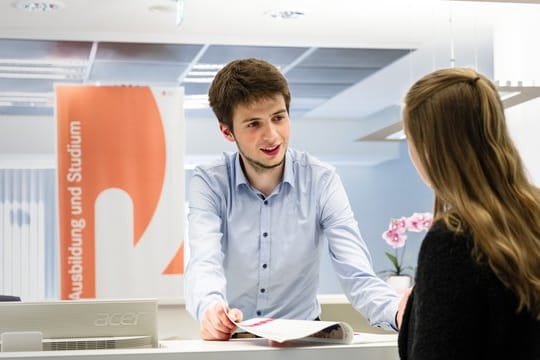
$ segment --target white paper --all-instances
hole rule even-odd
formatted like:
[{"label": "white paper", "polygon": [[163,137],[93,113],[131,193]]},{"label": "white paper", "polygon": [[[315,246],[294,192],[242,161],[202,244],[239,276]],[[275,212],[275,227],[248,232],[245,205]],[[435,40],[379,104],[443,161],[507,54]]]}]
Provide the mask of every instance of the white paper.
[{"label": "white paper", "polygon": [[343,322],[301,320],[287,319],[257,318],[253,318],[240,322],[235,322],[238,328],[244,331],[254,334],[263,338],[269,339],[281,343],[287,341],[300,340],[308,342],[318,342],[342,344],[350,344],[353,340],[353,331],[351,326]]}]

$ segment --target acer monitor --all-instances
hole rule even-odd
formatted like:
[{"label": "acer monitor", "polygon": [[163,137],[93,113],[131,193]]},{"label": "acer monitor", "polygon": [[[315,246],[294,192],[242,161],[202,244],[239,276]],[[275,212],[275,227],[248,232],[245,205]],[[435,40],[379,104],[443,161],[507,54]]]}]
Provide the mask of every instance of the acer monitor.
[{"label": "acer monitor", "polygon": [[[127,348],[158,348],[157,299],[140,299],[91,300],[61,300],[37,302],[0,302],[0,339],[11,339],[8,335],[41,334],[42,350],[77,350]],[[0,344],[0,352],[4,344]]]}]

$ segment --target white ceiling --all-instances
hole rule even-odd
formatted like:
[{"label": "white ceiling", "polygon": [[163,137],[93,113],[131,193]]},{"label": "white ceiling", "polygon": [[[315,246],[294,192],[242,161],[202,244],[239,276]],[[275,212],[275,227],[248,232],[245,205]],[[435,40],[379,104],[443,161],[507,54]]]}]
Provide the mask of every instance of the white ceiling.
[{"label": "white ceiling", "polygon": [[[354,140],[381,130],[399,121],[400,102],[405,90],[415,78],[438,67],[457,65],[474,66],[492,77],[495,66],[493,40],[498,28],[510,24],[525,26],[540,19],[539,1],[523,1],[519,3],[500,3],[427,0],[329,1],[315,0],[185,0],[182,21],[177,26],[178,4],[175,0],[54,0],[49,3],[61,5],[59,10],[50,12],[20,10],[21,1],[0,1],[0,70],[0,114],[0,119],[20,115],[51,115],[50,105],[22,101],[14,106],[2,106],[2,94],[52,93],[53,79],[15,79],[8,74],[10,66],[22,67],[63,65],[68,60],[80,63],[71,81],[83,83],[117,83],[184,86],[188,95],[206,94],[208,83],[185,83],[188,71],[199,63],[223,63],[238,57],[262,57],[280,66],[289,80],[293,96],[292,116],[300,132],[308,132],[311,137],[297,136],[298,145],[308,148],[328,142],[328,127],[333,129],[331,142],[338,149],[325,149],[337,157],[347,153],[359,158],[393,158],[398,153],[394,145],[362,144]],[[186,118],[208,118],[216,125],[209,110],[186,110]],[[280,11],[296,11],[305,14],[299,18],[286,20],[270,16]],[[324,133],[319,140],[309,129],[314,126]]]}]

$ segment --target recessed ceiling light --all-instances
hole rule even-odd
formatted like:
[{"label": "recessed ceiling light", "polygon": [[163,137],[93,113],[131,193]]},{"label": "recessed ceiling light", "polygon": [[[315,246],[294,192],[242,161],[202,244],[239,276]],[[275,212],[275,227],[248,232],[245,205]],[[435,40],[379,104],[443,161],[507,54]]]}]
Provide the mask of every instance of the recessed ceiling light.
[{"label": "recessed ceiling light", "polygon": [[59,10],[65,6],[63,2],[50,0],[48,1],[36,1],[22,0],[14,3],[13,2],[13,6],[21,10],[32,12],[50,12]]},{"label": "recessed ceiling light", "polygon": [[264,13],[272,18],[288,20],[291,19],[297,19],[301,18],[306,15],[303,11],[295,10],[271,10]]}]

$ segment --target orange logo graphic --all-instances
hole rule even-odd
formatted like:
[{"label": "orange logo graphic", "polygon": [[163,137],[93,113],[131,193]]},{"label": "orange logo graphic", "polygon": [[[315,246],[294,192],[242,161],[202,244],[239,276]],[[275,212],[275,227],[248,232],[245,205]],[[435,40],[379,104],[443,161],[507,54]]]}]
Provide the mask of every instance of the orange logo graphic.
[{"label": "orange logo graphic", "polygon": [[[100,193],[111,188],[121,189],[128,193],[133,203],[133,247],[137,245],[154,214],[163,188],[166,165],[166,144],[164,130],[159,111],[151,90],[145,87],[58,86],[56,90],[57,97],[58,145],[58,170],[61,253],[62,298],[70,299],[95,297],[95,202]],[[179,274],[183,272],[183,245],[178,250],[169,264],[164,264],[163,274]]]}]

